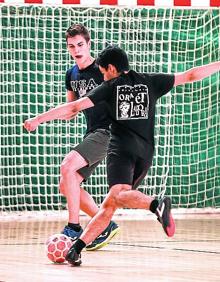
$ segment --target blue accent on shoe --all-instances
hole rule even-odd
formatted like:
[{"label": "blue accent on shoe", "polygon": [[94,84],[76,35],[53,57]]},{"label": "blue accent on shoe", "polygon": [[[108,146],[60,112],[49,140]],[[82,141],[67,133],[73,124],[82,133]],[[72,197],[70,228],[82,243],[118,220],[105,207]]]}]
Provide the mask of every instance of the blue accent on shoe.
[{"label": "blue accent on shoe", "polygon": [[71,240],[75,241],[75,240],[79,238],[83,231],[83,229],[82,229],[79,231],[78,232],[74,230],[67,225],[66,225],[61,233],[66,235],[67,236],[71,238]]},{"label": "blue accent on shoe", "polygon": [[107,228],[90,244],[86,246],[86,250],[90,251],[97,250],[107,245],[108,245],[109,241],[118,233],[120,229],[118,225],[115,222],[111,221]]}]

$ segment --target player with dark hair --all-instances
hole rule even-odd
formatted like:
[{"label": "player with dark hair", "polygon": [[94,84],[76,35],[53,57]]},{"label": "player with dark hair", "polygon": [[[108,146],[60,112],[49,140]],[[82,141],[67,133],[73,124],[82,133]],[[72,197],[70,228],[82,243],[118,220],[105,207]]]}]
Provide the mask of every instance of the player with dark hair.
[{"label": "player with dark hair", "polygon": [[[168,196],[159,199],[146,195],[136,190],[136,189],[145,176],[151,164],[154,151],[154,134],[155,112],[156,103],[159,98],[167,93],[175,86],[199,80],[204,78],[220,70],[220,62],[215,63],[191,69],[183,73],[173,74],[141,74],[128,69],[128,61],[126,53],[120,48],[110,46],[103,51],[97,60],[100,70],[103,73],[105,82],[93,90],[85,97],[75,102],[59,106],[31,120],[25,121],[25,128],[30,131],[35,129],[40,123],[54,119],[67,119],[72,116],[74,116],[80,111],[98,104],[104,101],[108,106],[109,115],[112,117],[111,134],[107,158],[107,174],[109,187],[109,191],[97,214],[93,217],[80,237],[73,245],[70,249],[66,257],[67,261],[71,264],[77,266],[81,265],[81,251],[88,244],[100,233],[108,226],[116,209],[123,207],[143,209],[149,210],[156,215],[158,220],[161,224],[167,236],[172,237],[175,232],[175,224],[171,212],[171,200]],[[126,115],[122,114],[121,109],[121,105],[126,102],[130,105]]]},{"label": "player with dark hair", "polygon": [[[68,223],[64,228],[62,233],[70,237],[74,240],[78,238],[83,231],[79,221],[79,211],[82,210],[92,218],[98,211],[98,207],[91,195],[79,185],[84,181],[86,181],[96,168],[103,160],[106,156],[110,137],[110,120],[107,114],[107,109],[102,105],[98,105],[93,108],[85,110],[84,113],[86,119],[87,127],[83,141],[71,150],[65,157],[61,164],[60,192],[66,197],[67,201],[69,217]],[[71,102],[83,97],[91,90],[99,85],[103,82],[103,76],[98,67],[95,60],[90,53],[90,46],[91,44],[89,32],[86,27],[81,24],[72,24],[67,30],[65,35],[66,37],[67,48],[71,56],[75,61],[76,64],[66,72],[66,78],[67,100]],[[87,250],[95,250],[105,246],[114,235],[119,231],[119,227],[115,222],[111,221],[107,229],[94,240],[91,244],[87,246]]]}]

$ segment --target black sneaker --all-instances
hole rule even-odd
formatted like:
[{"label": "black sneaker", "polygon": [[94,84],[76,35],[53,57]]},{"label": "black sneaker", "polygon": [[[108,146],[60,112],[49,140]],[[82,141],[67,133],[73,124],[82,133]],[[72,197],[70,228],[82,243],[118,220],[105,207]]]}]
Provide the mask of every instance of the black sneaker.
[{"label": "black sneaker", "polygon": [[165,197],[161,199],[155,213],[157,216],[158,221],[161,223],[164,230],[168,237],[172,237],[174,235],[175,231],[175,223],[171,213],[171,200],[169,197]]},{"label": "black sneaker", "polygon": [[81,254],[76,253],[75,248],[74,250],[74,246],[72,246],[69,250],[65,258],[68,262],[70,264],[74,266],[80,266],[82,262],[81,259]]},{"label": "black sneaker", "polygon": [[108,245],[109,241],[118,233],[120,229],[118,225],[115,222],[111,221],[107,228],[90,244],[86,246],[86,250],[88,251],[92,251],[97,250],[107,245]]}]

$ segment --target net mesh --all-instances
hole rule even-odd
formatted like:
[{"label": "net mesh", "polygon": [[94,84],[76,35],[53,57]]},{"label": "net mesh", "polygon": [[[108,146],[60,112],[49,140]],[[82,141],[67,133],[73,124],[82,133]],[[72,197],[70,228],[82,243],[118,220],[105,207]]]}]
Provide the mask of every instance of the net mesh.
[{"label": "net mesh", "polygon": [[[65,200],[59,193],[59,167],[62,160],[72,147],[82,140],[85,129],[85,121],[81,113],[76,120],[68,122],[56,121],[41,125],[36,132],[29,134],[22,128],[24,120],[66,101],[66,92],[64,83],[66,70],[74,63],[67,52],[65,38],[65,31],[73,23],[82,23],[87,26],[91,33],[92,42],[92,55],[96,57],[107,43],[118,44],[128,52],[131,68],[141,72],[181,72],[193,67],[220,60],[220,9],[201,10],[197,9],[117,8],[111,7],[97,8],[0,5],[0,72],[1,86],[0,97],[0,145],[1,149],[0,164],[0,210],[5,211],[36,210],[54,210],[65,209]],[[163,193],[171,196],[175,208],[189,208],[220,207],[219,162],[219,142],[220,138],[219,127],[219,72],[201,81],[174,88],[170,93],[158,101],[156,114],[155,139],[156,148],[153,164],[143,183],[139,188],[142,192],[152,195]],[[93,196],[98,204],[102,202],[107,192],[105,161],[103,162],[84,186]]]}]

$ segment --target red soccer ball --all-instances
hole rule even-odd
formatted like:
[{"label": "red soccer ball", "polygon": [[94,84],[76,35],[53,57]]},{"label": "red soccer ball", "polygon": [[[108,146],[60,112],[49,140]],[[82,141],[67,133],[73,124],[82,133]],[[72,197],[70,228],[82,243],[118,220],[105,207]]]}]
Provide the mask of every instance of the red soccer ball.
[{"label": "red soccer ball", "polygon": [[63,234],[57,234],[50,236],[46,242],[46,252],[48,259],[55,263],[62,263],[65,261],[65,257],[68,251],[72,245],[73,243],[71,239],[67,236]]}]

